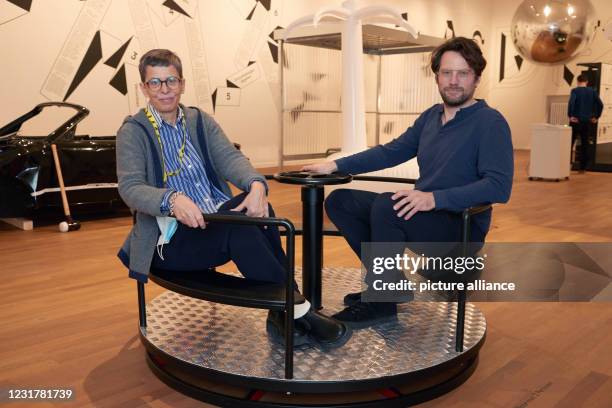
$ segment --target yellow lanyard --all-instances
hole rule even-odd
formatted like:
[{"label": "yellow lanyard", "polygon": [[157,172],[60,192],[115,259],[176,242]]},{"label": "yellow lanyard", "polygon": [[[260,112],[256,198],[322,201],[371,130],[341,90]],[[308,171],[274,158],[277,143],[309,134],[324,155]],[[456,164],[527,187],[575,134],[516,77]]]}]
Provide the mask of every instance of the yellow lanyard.
[{"label": "yellow lanyard", "polygon": [[178,153],[179,159],[179,165],[178,169],[170,172],[166,171],[164,151],[160,133],[157,122],[149,110],[145,107],[144,111],[147,117],[153,128],[159,144],[161,152],[162,165],[163,175],[163,179],[164,185],[166,184],[168,177],[175,176],[179,174],[181,170],[186,146],[186,138],[187,134],[184,117],[182,121],[183,133],[183,141]]}]

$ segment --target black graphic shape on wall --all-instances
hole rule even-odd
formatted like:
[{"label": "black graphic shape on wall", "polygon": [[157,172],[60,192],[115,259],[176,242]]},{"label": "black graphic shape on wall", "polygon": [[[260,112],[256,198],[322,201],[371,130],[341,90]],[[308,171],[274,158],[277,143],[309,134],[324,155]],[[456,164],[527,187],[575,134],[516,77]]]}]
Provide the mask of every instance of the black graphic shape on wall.
[{"label": "black graphic shape on wall", "polygon": [[274,62],[274,63],[278,63],[278,47],[276,44],[269,42],[267,42],[269,47],[272,58]]},{"label": "black graphic shape on wall", "polygon": [[163,6],[167,7],[179,13],[191,18],[191,16],[173,0],[168,0],[164,1]]},{"label": "black graphic shape on wall", "polygon": [[268,11],[270,11],[271,7],[271,0],[256,0],[260,3],[261,3],[264,8]]},{"label": "black graphic shape on wall", "polygon": [[107,59],[104,63],[106,65],[115,68],[117,68],[122,59],[125,52],[133,37],[129,37],[131,38],[125,43]]},{"label": "black graphic shape on wall", "polygon": [[[282,53],[281,55],[283,67],[285,69],[290,69],[290,67],[289,62],[287,57],[287,53]],[[277,62],[276,60],[275,62]]]},{"label": "black graphic shape on wall", "polygon": [[408,14],[406,11],[405,13],[401,13],[402,18],[406,21],[408,20]]},{"label": "black graphic shape on wall", "polygon": [[564,79],[568,85],[569,86],[571,86],[574,78],[574,74],[571,72],[567,66],[568,65],[564,65],[564,69],[563,76]]},{"label": "black graphic shape on wall", "polygon": [[293,123],[295,123],[300,117],[307,103],[311,101],[317,101],[321,99],[317,96],[305,91],[302,94],[302,102],[295,107],[295,108],[291,110],[290,115]]},{"label": "black graphic shape on wall", "polygon": [[94,36],[86,53],[64,98],[65,102],[72,93],[84,79],[87,75],[102,58],[102,51],[100,31],[98,30]]},{"label": "black graphic shape on wall", "polygon": [[504,78],[505,64],[506,42],[506,36],[502,32],[501,37],[501,42],[500,61],[499,82],[501,82]]},{"label": "black graphic shape on wall", "polygon": [[31,7],[32,1],[33,0],[7,0],[7,1],[24,10],[29,12]]},{"label": "black graphic shape on wall", "polygon": [[392,134],[394,127],[394,122],[390,121],[386,122],[383,128],[383,133],[388,135],[391,134]]},{"label": "black graphic shape on wall", "polygon": [[520,71],[523,62],[523,58],[519,55],[515,55],[514,57],[518,70]]},{"label": "black graphic shape on wall", "polygon": [[213,109],[213,113],[215,112],[216,106],[217,89],[216,88],[212,95],[212,101]]},{"label": "black graphic shape on wall", "polygon": [[303,103],[305,104],[308,102],[313,101],[317,101],[321,99],[317,96],[308,92],[303,91]]},{"label": "black graphic shape on wall", "polygon": [[249,61],[247,65],[247,67],[256,63],[256,61]]},{"label": "black graphic shape on wall", "polygon": [[122,94],[125,95],[127,94],[127,84],[125,68],[125,64],[122,64],[118,71],[113,77],[109,83],[110,85]]},{"label": "black graphic shape on wall", "polygon": [[274,38],[274,31],[278,30],[279,29],[284,29],[284,27],[280,26],[276,26],[276,28],[269,33],[268,37],[273,41],[275,41]]},{"label": "black graphic shape on wall", "polygon": [[318,72],[314,72],[310,74],[311,80],[314,82],[318,82],[327,76],[327,74]]},{"label": "black graphic shape on wall", "polygon": [[241,88],[232,82],[228,80],[226,80],[226,87],[231,88],[236,88],[238,89]]},{"label": "black graphic shape on wall", "polygon": [[448,30],[452,31],[451,32],[450,38],[455,38],[455,33],[453,24],[452,20],[447,20],[447,30],[446,28],[444,38],[446,39],[450,37],[447,37]]},{"label": "black graphic shape on wall", "polygon": [[4,14],[0,15],[0,26],[9,23],[27,15],[29,11],[31,4],[31,0],[26,2],[22,1],[15,1],[7,0],[17,8],[10,7]]},{"label": "black graphic shape on wall", "polygon": [[246,18],[246,20],[251,20],[252,17],[257,6],[257,4],[256,2],[253,8],[249,14]]},{"label": "black graphic shape on wall", "polygon": [[301,115],[302,111],[303,110],[305,106],[305,102],[303,102],[298,105],[292,110],[291,109],[290,115],[293,123],[297,122],[297,121]]},{"label": "black graphic shape on wall", "polygon": [[479,30],[475,30],[472,36],[473,41],[474,40],[476,40],[477,36],[480,40],[481,45],[484,45],[484,37],[483,39],[482,34]]}]

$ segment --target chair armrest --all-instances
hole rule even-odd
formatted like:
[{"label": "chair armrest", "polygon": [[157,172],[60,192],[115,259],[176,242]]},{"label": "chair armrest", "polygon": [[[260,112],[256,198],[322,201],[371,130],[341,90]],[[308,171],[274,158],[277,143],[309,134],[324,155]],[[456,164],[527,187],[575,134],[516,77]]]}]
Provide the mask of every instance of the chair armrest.
[{"label": "chair armrest", "polygon": [[[352,178],[353,180],[370,181],[387,182],[407,184],[416,184],[416,179],[405,178],[391,177],[375,176],[371,176],[353,175]],[[274,175],[267,174],[263,176],[268,180],[275,180]]]},{"label": "chair armrest", "polygon": [[467,208],[468,209],[463,210],[463,218],[468,217],[481,213],[488,210],[492,208],[492,204],[487,204],[485,205],[475,206]]},{"label": "chair armrest", "polygon": [[295,228],[293,224],[290,220],[284,218],[262,217],[252,217],[240,214],[235,215],[219,214],[203,214],[204,220],[207,222],[214,222],[232,224],[267,226],[272,226],[283,227],[288,232],[295,234]]},{"label": "chair armrest", "polygon": [[485,205],[475,206],[464,209],[462,213],[462,252],[463,256],[467,256],[467,248],[470,241],[470,227],[471,217],[475,215],[483,212],[488,210],[492,208],[492,204],[487,204]]},{"label": "chair armrest", "polygon": [[[294,264],[295,242],[295,236],[296,234],[295,227],[291,221],[284,218],[262,217],[252,217],[244,215],[208,214],[203,214],[205,222],[247,225],[266,226],[275,226],[284,228],[284,232],[286,236],[287,249],[286,247],[288,264],[287,267],[288,281],[292,282],[294,278]],[[289,302],[293,302],[293,292],[290,297],[288,293]]]},{"label": "chair armrest", "polygon": [[367,181],[372,181],[397,183],[408,184],[415,184],[417,179],[405,178],[394,177],[374,176],[370,176],[354,175],[352,180]]}]

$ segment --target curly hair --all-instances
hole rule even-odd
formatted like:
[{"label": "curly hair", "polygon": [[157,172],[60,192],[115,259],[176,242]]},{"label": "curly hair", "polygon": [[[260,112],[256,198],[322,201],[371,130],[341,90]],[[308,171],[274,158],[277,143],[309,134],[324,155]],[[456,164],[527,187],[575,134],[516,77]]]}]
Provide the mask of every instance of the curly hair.
[{"label": "curly hair", "polygon": [[464,37],[456,37],[445,42],[436,48],[431,55],[431,69],[437,76],[440,66],[440,62],[443,54],[448,51],[454,51],[459,53],[466,61],[475,73],[476,77],[480,77],[482,72],[485,68],[487,63],[478,45],[474,40]]}]

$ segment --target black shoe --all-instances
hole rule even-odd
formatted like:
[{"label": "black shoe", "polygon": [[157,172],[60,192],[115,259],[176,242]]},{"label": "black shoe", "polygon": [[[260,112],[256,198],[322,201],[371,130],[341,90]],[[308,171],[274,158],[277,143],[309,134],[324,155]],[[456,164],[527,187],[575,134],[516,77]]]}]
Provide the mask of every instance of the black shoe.
[{"label": "black shoe", "polygon": [[395,303],[383,302],[378,302],[374,303],[368,302],[358,302],[333,315],[332,317],[344,323],[348,326],[354,329],[364,328],[383,323],[395,320],[397,319],[397,306]]},{"label": "black shoe", "polygon": [[308,313],[301,318],[297,319],[296,322],[305,321],[310,328],[309,334],[312,339],[325,348],[336,348],[345,344],[350,338],[352,334],[352,330],[343,323],[331,318],[311,309]]},{"label": "black shoe", "polygon": [[[285,344],[285,313],[280,311],[269,311],[266,323],[266,328],[269,335],[284,346]],[[294,323],[293,342],[295,347],[311,343],[310,342],[308,334],[310,329],[306,321],[299,321],[303,319],[296,319]]]},{"label": "black shoe", "polygon": [[351,306],[361,301],[362,293],[364,292],[356,292],[352,293],[349,293],[344,297],[343,301],[344,305],[349,306]]},{"label": "black shoe", "polygon": [[376,300],[387,301],[391,300],[395,303],[404,303],[412,301],[414,298],[414,293],[410,291],[406,291],[399,294],[389,295],[385,293],[381,294],[375,292],[367,293],[367,290],[361,292],[357,292],[346,294],[343,300],[345,306],[351,306],[357,303],[361,302],[363,297],[370,298],[367,300]]}]

